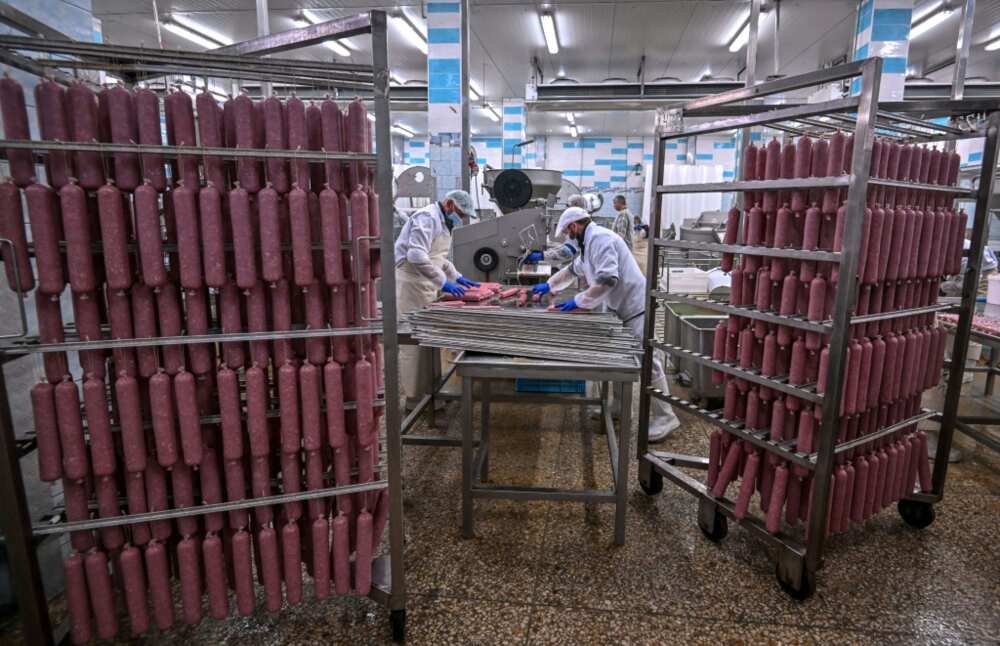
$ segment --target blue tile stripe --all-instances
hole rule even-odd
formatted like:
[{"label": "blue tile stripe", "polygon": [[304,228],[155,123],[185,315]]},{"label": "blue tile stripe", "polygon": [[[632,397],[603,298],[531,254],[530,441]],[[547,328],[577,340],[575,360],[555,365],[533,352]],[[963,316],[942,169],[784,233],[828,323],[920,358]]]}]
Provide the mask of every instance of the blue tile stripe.
[{"label": "blue tile stripe", "polygon": [[710,153],[696,153],[696,160],[701,161],[711,161],[714,159],[714,155]]},{"label": "blue tile stripe", "polygon": [[735,149],[735,142],[713,142],[713,149]]},{"label": "blue tile stripe", "polygon": [[903,57],[883,57],[883,74],[905,74],[907,66],[907,58]]},{"label": "blue tile stripe", "polygon": [[428,13],[460,13],[460,3],[434,2],[429,2],[427,5],[427,9]]},{"label": "blue tile stripe", "polygon": [[912,9],[895,8],[875,9],[872,24],[871,41],[903,41],[909,37],[912,14]]},{"label": "blue tile stripe", "polygon": [[979,152],[974,152],[969,154],[968,161],[973,162],[981,161],[983,157],[982,151],[977,151]]},{"label": "blue tile stripe", "polygon": [[422,148],[426,146],[426,142],[419,140],[409,140],[408,145],[413,148]]},{"label": "blue tile stripe", "polygon": [[611,152],[612,155],[627,155],[627,148],[612,148],[610,152]]},{"label": "blue tile stripe", "polygon": [[512,116],[521,115],[523,114],[523,106],[503,106],[503,114]]},{"label": "blue tile stripe", "polygon": [[653,161],[654,159],[654,155],[652,154],[648,154],[648,153],[643,155],[644,162],[645,161]]},{"label": "blue tile stripe", "polygon": [[611,176],[610,179],[611,182],[617,182],[622,183],[627,181],[627,176]]},{"label": "blue tile stripe", "polygon": [[508,132],[512,131],[515,132],[519,132],[522,128],[522,124],[519,122],[511,122],[507,121],[509,122],[504,122],[503,127],[503,131]]},{"label": "blue tile stripe", "polygon": [[460,44],[460,29],[456,28],[429,28],[427,36],[429,44]]},{"label": "blue tile stripe", "polygon": [[644,144],[640,142],[631,142],[627,144],[627,148],[632,149],[636,149],[641,150],[644,148]]},{"label": "blue tile stripe", "polygon": [[859,11],[857,33],[862,33],[871,26],[874,13],[874,0],[867,0],[861,4]]},{"label": "blue tile stripe", "polygon": [[579,170],[572,169],[568,170],[564,170],[562,174],[566,176],[579,177],[591,177],[595,175],[595,171],[591,170]]},{"label": "blue tile stripe", "polygon": [[430,59],[428,62],[428,71],[432,74],[461,74],[461,60],[457,58],[440,58],[438,59]]},{"label": "blue tile stripe", "polygon": [[434,104],[438,104],[442,103],[447,104],[454,104],[460,102],[460,89],[436,88],[430,88],[428,91],[428,102]]}]

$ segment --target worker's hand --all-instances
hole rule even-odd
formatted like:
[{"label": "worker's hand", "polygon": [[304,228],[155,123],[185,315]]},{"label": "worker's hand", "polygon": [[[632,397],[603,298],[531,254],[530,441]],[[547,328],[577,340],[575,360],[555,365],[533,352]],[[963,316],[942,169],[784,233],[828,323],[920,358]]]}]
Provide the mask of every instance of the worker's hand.
[{"label": "worker's hand", "polygon": [[551,289],[547,282],[534,285],[532,289],[533,295],[540,296],[550,293]]},{"label": "worker's hand", "polygon": [[480,286],[480,282],[473,281],[468,279],[463,276],[459,275],[456,280],[456,281],[460,286],[474,288]]},{"label": "worker's hand", "polygon": [[530,264],[536,264],[542,262],[544,259],[544,254],[540,251],[533,251],[525,257],[524,262]]},{"label": "worker's hand", "polygon": [[556,306],[559,311],[566,312],[570,312],[579,309],[579,308],[574,299],[567,301]]},{"label": "worker's hand", "polygon": [[456,297],[460,297],[464,296],[465,292],[465,288],[458,284],[448,281],[446,281],[442,287],[442,291],[448,294]]}]

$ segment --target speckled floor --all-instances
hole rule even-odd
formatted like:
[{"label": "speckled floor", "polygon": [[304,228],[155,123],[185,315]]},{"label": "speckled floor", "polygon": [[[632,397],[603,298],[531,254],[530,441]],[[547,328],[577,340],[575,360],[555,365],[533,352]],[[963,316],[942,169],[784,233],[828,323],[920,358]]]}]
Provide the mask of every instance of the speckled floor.
[{"label": "speckled floor", "polygon": [[[405,451],[406,572],[408,589],[407,642],[412,644],[899,643],[996,643],[1000,630],[1000,463],[984,449],[970,450],[964,463],[952,465],[945,499],[937,508],[937,521],[923,532],[908,528],[892,509],[830,541],[816,595],[800,604],[785,596],[775,582],[773,566],[761,544],[736,527],[720,545],[705,540],[697,526],[695,500],[667,482],[661,495],[650,499],[637,487],[632,461],[626,546],[612,545],[613,507],[562,503],[477,502],[475,539],[462,540],[459,530],[459,449],[407,447]],[[497,483],[610,486],[606,444],[598,435],[588,447],[580,428],[597,423],[581,420],[578,407],[494,405],[491,480]],[[146,639],[156,644],[380,644],[390,642],[386,610],[369,600],[337,599],[221,622],[210,621]],[[684,427],[663,446],[665,450],[705,453],[709,428],[688,418]],[[438,432],[458,435],[457,406],[451,405]],[[969,398],[966,407],[983,407],[982,398]]]}]

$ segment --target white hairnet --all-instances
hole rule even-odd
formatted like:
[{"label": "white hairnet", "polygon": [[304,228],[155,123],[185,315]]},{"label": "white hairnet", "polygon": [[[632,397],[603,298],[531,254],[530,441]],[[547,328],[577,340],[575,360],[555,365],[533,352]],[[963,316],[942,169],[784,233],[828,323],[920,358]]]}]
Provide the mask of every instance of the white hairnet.
[{"label": "white hairnet", "polygon": [[584,209],[579,207],[569,207],[560,216],[555,233],[557,237],[565,234],[567,226],[571,223],[590,218],[590,214]]},{"label": "white hairnet", "polygon": [[446,194],[445,199],[454,201],[457,208],[461,211],[463,215],[470,216],[475,215],[475,208],[471,197],[469,193],[463,190],[454,190]]},{"label": "white hairnet", "polygon": [[567,200],[567,206],[572,207],[577,207],[586,208],[587,204],[587,201],[582,194],[575,194],[570,196]]}]

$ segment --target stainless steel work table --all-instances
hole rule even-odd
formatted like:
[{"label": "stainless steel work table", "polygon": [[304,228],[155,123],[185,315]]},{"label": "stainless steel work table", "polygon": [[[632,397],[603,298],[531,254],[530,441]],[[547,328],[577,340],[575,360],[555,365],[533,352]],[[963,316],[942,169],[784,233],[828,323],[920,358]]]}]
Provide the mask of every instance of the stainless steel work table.
[{"label": "stainless steel work table", "polygon": [[[633,367],[614,368],[601,365],[571,363],[537,359],[515,358],[465,352],[456,360],[455,369],[462,383],[462,537],[471,538],[474,534],[474,498],[610,503],[615,503],[615,544],[624,544],[626,503],[628,484],[632,388],[639,375],[640,365],[637,357]],[[488,477],[490,436],[490,403],[499,401],[530,404],[601,405],[601,418],[608,444],[613,485],[612,490],[580,489],[563,489],[544,487],[483,484]],[[600,397],[539,393],[492,396],[490,390],[491,380],[516,378],[582,380],[601,383]],[[609,384],[613,384],[622,401],[630,404],[621,407],[619,429],[617,435],[608,402]],[[473,387],[476,380],[482,383],[477,399],[481,402],[481,430],[477,450],[473,427]]]}]

